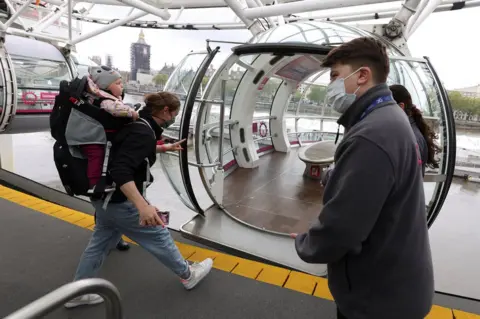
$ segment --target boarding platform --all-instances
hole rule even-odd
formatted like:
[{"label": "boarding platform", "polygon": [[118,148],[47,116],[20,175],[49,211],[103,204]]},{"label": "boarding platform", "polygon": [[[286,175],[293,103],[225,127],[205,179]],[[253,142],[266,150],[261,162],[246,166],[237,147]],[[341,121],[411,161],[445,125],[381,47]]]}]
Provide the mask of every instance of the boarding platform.
[{"label": "boarding platform", "polygon": [[[150,255],[135,245],[127,252],[113,251],[108,257],[99,276],[110,281],[120,290],[125,318],[304,318],[312,317],[335,319],[335,305],[329,292],[326,279],[230,255],[193,244],[173,232],[182,253],[187,259],[195,261],[210,257],[214,258],[214,270],[195,290],[186,291],[175,276]],[[0,316],[3,317],[71,281],[79,259],[89,239],[94,222],[93,216],[42,200],[0,185],[0,253],[2,257],[0,261]],[[441,294],[435,294],[435,305],[427,319],[455,319],[480,318],[480,302]],[[45,318],[104,318],[104,304],[68,310],[62,307]]]}]

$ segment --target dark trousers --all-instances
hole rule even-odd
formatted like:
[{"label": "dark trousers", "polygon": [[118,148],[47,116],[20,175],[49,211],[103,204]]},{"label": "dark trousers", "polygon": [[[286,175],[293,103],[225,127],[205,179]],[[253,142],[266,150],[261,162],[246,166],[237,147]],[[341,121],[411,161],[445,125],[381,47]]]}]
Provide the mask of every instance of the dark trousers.
[{"label": "dark trousers", "polygon": [[348,318],[344,316],[340,311],[338,307],[337,308],[337,319],[346,319]]}]

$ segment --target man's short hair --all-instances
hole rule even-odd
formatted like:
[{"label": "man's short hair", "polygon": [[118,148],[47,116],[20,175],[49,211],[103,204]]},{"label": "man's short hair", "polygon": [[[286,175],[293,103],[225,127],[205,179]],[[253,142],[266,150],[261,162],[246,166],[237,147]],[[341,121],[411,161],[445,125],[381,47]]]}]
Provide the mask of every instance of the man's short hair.
[{"label": "man's short hair", "polygon": [[355,70],[363,66],[368,66],[372,71],[373,80],[377,83],[385,83],[387,79],[390,70],[389,61],[385,46],[377,39],[370,37],[362,37],[351,40],[332,50],[322,62],[322,66],[329,68],[338,63],[351,66]]}]

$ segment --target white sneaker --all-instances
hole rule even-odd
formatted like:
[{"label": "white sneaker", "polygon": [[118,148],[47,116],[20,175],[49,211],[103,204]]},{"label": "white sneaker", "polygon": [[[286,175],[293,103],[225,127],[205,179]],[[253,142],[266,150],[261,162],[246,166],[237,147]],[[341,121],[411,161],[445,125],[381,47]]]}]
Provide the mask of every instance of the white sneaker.
[{"label": "white sneaker", "polygon": [[67,308],[72,308],[84,305],[93,305],[101,303],[105,300],[100,296],[96,294],[88,294],[73,299],[63,305]]},{"label": "white sneaker", "polygon": [[211,258],[207,258],[201,262],[196,262],[191,265],[190,266],[190,278],[186,279],[181,279],[182,282],[184,286],[187,290],[193,289],[210,271],[213,265],[213,261]]}]

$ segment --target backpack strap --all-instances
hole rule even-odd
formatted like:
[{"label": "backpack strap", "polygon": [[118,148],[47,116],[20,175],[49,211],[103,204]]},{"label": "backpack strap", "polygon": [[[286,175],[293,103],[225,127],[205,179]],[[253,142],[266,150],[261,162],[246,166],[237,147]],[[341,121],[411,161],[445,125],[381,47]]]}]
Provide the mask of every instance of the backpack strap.
[{"label": "backpack strap", "polygon": [[[148,157],[146,157],[145,160],[147,164],[146,173],[146,179],[143,184],[142,191],[142,195],[146,201],[146,190],[149,185],[150,185],[150,179],[151,175],[150,170],[150,165]],[[116,185],[114,181],[112,184],[113,191],[109,192],[107,196],[105,198],[104,203],[102,207],[105,211],[107,207],[116,188]],[[151,126],[145,119],[139,118],[140,119],[128,125],[132,125],[137,123],[148,126],[150,129],[155,139],[156,139],[156,137],[155,132]],[[104,163],[104,169],[106,169],[106,166],[108,162],[108,158],[106,155],[107,159]],[[111,143],[110,146],[111,148]]]}]

